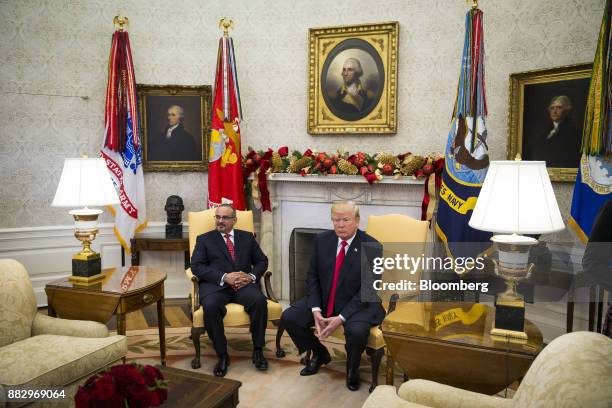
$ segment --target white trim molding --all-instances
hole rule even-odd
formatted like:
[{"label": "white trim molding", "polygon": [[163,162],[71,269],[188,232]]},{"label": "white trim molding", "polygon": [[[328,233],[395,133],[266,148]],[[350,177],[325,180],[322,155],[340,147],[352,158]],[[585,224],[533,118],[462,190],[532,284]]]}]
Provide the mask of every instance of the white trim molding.
[{"label": "white trim molding", "polygon": [[[47,299],[44,288],[47,283],[70,275],[72,267],[71,260],[73,254],[79,252],[81,247],[80,243],[74,236],[74,225],[60,225],[58,226],[48,226],[0,229],[0,258],[12,258],[22,263],[28,271],[34,290],[38,306],[47,306]],[[141,253],[140,264],[154,266],[166,271],[165,298],[187,298],[191,283],[186,279],[184,271],[184,256],[182,252],[153,252],[146,251]],[[96,237],[92,244],[92,248],[101,254],[103,268],[116,267],[121,267],[121,247],[113,231],[114,223],[101,223]],[[165,222],[149,222],[144,232],[164,234],[165,229]],[[125,259],[125,265],[129,266],[131,262],[130,256],[126,254]]]}]

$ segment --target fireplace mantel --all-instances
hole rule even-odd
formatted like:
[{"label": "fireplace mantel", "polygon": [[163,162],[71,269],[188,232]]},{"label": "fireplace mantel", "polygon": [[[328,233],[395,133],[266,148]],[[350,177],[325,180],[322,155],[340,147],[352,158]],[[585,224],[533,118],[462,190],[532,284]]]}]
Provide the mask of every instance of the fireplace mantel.
[{"label": "fireplace mantel", "polygon": [[[279,173],[273,173],[269,175],[268,180],[274,182],[291,182],[322,183],[339,183],[362,184],[369,184],[363,176],[339,175],[316,175],[310,174],[302,176],[297,174]],[[416,179],[412,177],[403,176],[396,179],[387,175],[382,180],[375,182],[372,186],[383,184],[411,184],[424,185],[424,179]]]},{"label": "fireplace mantel", "polygon": [[273,272],[273,284],[275,292],[283,299],[289,299],[289,264],[288,255],[291,232],[295,228],[331,228],[330,213],[331,203],[340,200],[353,200],[359,205],[361,218],[360,228],[366,230],[368,215],[403,214],[420,219],[425,180],[408,177],[395,178],[387,177],[371,185],[361,176],[337,175],[321,176],[317,175],[271,174],[268,178],[272,211],[263,213],[261,219],[261,246],[270,259],[270,268]]}]

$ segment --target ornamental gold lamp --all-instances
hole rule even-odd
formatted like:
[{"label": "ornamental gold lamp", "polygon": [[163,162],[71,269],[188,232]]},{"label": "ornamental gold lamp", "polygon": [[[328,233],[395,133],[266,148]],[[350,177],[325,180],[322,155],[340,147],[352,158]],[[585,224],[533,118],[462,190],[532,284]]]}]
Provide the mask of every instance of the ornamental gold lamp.
[{"label": "ornamental gold lamp", "polygon": [[473,228],[498,234],[491,238],[498,251],[498,261],[494,261],[495,265],[495,273],[506,282],[506,291],[498,295],[496,302],[495,323],[491,335],[522,339],[528,339],[524,329],[525,311],[524,297],[516,291],[518,281],[529,278],[534,265],[529,263],[529,255],[531,247],[539,242],[535,239],[521,234],[540,234],[556,232],[565,228],[544,161],[522,161],[518,158],[513,161],[492,161],[490,165],[469,224]]},{"label": "ornamental gold lamp", "polygon": [[91,244],[98,232],[98,217],[103,211],[89,206],[97,207],[118,204],[119,199],[103,158],[92,158],[84,157],[66,159],[60,179],[52,205],[54,207],[82,208],[69,211],[75,221],[75,237],[82,242],[83,249],[72,257],[72,276],[68,277],[71,282],[84,285],[93,285],[105,277],[101,272],[101,261],[100,254],[91,249]]}]

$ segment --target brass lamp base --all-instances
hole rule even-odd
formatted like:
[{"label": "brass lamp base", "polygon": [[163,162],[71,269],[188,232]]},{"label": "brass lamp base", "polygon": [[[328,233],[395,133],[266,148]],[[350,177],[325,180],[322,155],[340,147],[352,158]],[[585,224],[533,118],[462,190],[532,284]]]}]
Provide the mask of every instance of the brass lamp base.
[{"label": "brass lamp base", "polygon": [[523,300],[508,300],[498,299],[495,306],[495,322],[490,334],[498,337],[521,339],[526,340],[528,337],[524,330],[525,314],[525,306]]},{"label": "brass lamp base", "polygon": [[104,274],[100,273],[99,274],[88,277],[84,277],[76,276],[73,275],[68,278],[71,283],[84,286],[91,286],[95,285],[104,280],[105,276]]},{"label": "brass lamp base", "polygon": [[89,253],[83,253],[75,254],[72,259],[72,276],[69,277],[70,282],[81,285],[92,285],[97,283],[104,279],[104,276],[101,272],[101,261],[100,254],[92,251]]}]

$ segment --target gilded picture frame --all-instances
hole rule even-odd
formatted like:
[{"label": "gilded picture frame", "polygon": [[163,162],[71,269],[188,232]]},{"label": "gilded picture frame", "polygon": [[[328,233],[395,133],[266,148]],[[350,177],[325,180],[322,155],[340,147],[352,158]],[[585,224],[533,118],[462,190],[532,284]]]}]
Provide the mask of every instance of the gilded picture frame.
[{"label": "gilded picture frame", "polygon": [[152,172],[161,171],[207,171],[208,163],[209,138],[211,126],[211,85],[191,86],[137,84],[138,104],[141,128],[141,141],[143,148],[143,170]]},{"label": "gilded picture frame", "polygon": [[518,153],[523,160],[543,160],[547,162],[547,168],[551,181],[564,182],[575,182],[579,163],[584,115],[592,68],[592,63],[579,64],[511,74],[509,84],[509,99],[507,157],[511,161]]},{"label": "gilded picture frame", "polygon": [[397,75],[399,28],[399,22],[380,23],[319,28],[310,28],[309,33],[308,132],[313,135],[328,134],[395,134],[397,130]]}]

